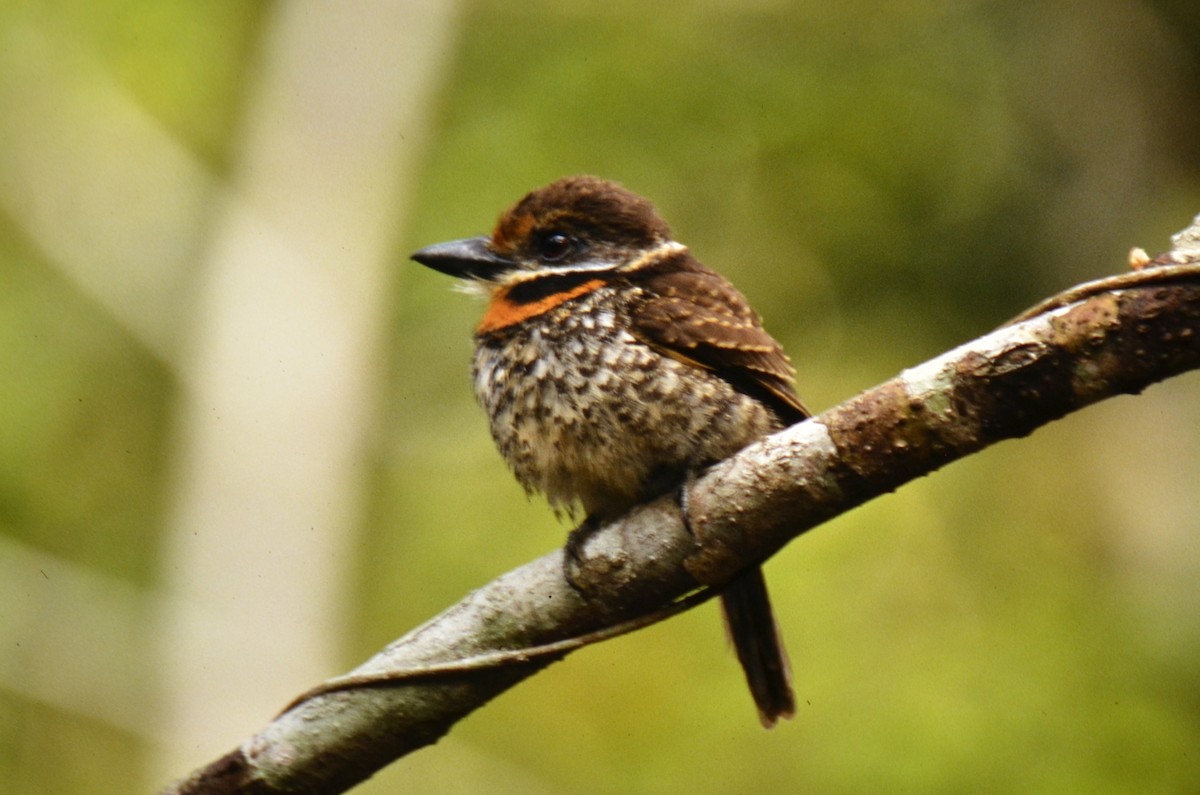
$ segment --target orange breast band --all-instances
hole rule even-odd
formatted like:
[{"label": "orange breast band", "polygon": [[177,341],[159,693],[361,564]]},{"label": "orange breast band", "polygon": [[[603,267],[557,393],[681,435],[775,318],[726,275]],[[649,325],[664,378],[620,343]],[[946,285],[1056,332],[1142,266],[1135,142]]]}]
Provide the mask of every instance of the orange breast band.
[{"label": "orange breast band", "polygon": [[475,331],[480,334],[496,331],[518,323],[546,312],[574,298],[592,291],[603,285],[604,281],[600,279],[594,279],[572,286],[567,289],[540,297],[536,300],[525,302],[514,301],[511,297],[512,287],[504,287],[497,290],[493,295],[486,312]]}]

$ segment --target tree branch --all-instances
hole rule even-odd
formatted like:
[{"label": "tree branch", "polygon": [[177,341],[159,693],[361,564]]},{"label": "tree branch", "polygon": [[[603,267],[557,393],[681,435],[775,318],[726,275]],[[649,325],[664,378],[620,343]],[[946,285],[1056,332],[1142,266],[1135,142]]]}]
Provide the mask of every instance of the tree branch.
[{"label": "tree branch", "polygon": [[1003,439],[1020,437],[1079,408],[1115,395],[1139,392],[1150,384],[1200,366],[1200,216],[1189,229],[1173,238],[1173,250],[1151,261],[1139,254],[1130,261],[1139,270],[1069,290],[995,331],[902,374],[806,422],[766,438],[708,471],[689,488],[689,534],[672,496],[644,505],[588,538],[576,592],[562,575],[562,553],[557,551],[506,574],[392,644],[350,674],[313,689],[240,747],[167,789],[164,793],[332,793],[344,791],[395,759],[437,740],[465,715],[580,645],[642,626],[700,602],[747,565],[765,559],[801,533],[872,498]]}]

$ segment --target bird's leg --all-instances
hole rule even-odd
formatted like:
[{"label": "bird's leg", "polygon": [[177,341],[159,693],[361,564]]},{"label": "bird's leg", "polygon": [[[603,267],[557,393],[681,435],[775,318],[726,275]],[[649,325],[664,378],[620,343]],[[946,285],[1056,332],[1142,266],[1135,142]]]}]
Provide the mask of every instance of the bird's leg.
[{"label": "bird's leg", "polygon": [[[640,502],[648,502],[656,498],[673,492],[681,513],[684,526],[687,532],[694,537],[689,518],[689,491],[703,469],[689,468],[681,474],[679,470],[672,468],[655,472],[648,480],[640,495]],[[624,509],[615,512],[602,508],[591,511],[581,523],[569,532],[564,548],[563,565],[564,578],[575,591],[583,596],[583,590],[575,575],[584,562],[583,548],[589,537],[605,523],[619,516]]]},{"label": "bird's leg", "polygon": [[570,587],[581,595],[585,595],[575,576],[576,569],[583,564],[583,546],[587,540],[602,524],[602,517],[597,513],[592,513],[587,516],[584,521],[570,531],[564,547],[563,566],[564,577]]},{"label": "bird's leg", "polygon": [[579,564],[583,563],[583,546],[586,541],[601,525],[601,517],[594,513],[587,516],[583,522],[569,532],[565,546],[565,556],[564,561],[568,563]]},{"label": "bird's leg", "polygon": [[680,511],[683,526],[688,535],[695,539],[695,534],[690,519],[690,491],[697,478],[697,472],[693,469],[689,469],[682,483],[679,484],[677,492],[677,501]]}]

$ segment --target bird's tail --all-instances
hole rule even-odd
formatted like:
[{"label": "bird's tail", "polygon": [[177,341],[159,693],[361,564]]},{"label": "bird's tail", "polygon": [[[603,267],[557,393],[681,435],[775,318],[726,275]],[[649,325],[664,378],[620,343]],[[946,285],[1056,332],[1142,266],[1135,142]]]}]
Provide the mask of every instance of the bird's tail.
[{"label": "bird's tail", "polygon": [[728,632],[746,677],[763,726],[770,729],[779,719],[793,717],[795,710],[795,702],[791,684],[790,666],[772,610],[764,577],[761,568],[755,568],[742,573],[725,587],[721,594],[721,602]]}]

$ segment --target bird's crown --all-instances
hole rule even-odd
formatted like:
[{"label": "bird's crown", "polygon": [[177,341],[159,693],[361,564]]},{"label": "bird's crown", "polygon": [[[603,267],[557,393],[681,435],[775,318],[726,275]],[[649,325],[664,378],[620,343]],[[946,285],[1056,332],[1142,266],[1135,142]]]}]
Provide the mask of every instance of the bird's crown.
[{"label": "bird's crown", "polygon": [[672,232],[649,201],[613,182],[590,176],[575,176],[561,179],[529,193],[502,214],[490,238],[489,248],[496,254],[531,266],[569,263],[576,260],[603,257],[619,248],[631,253],[647,250],[670,240]]}]

